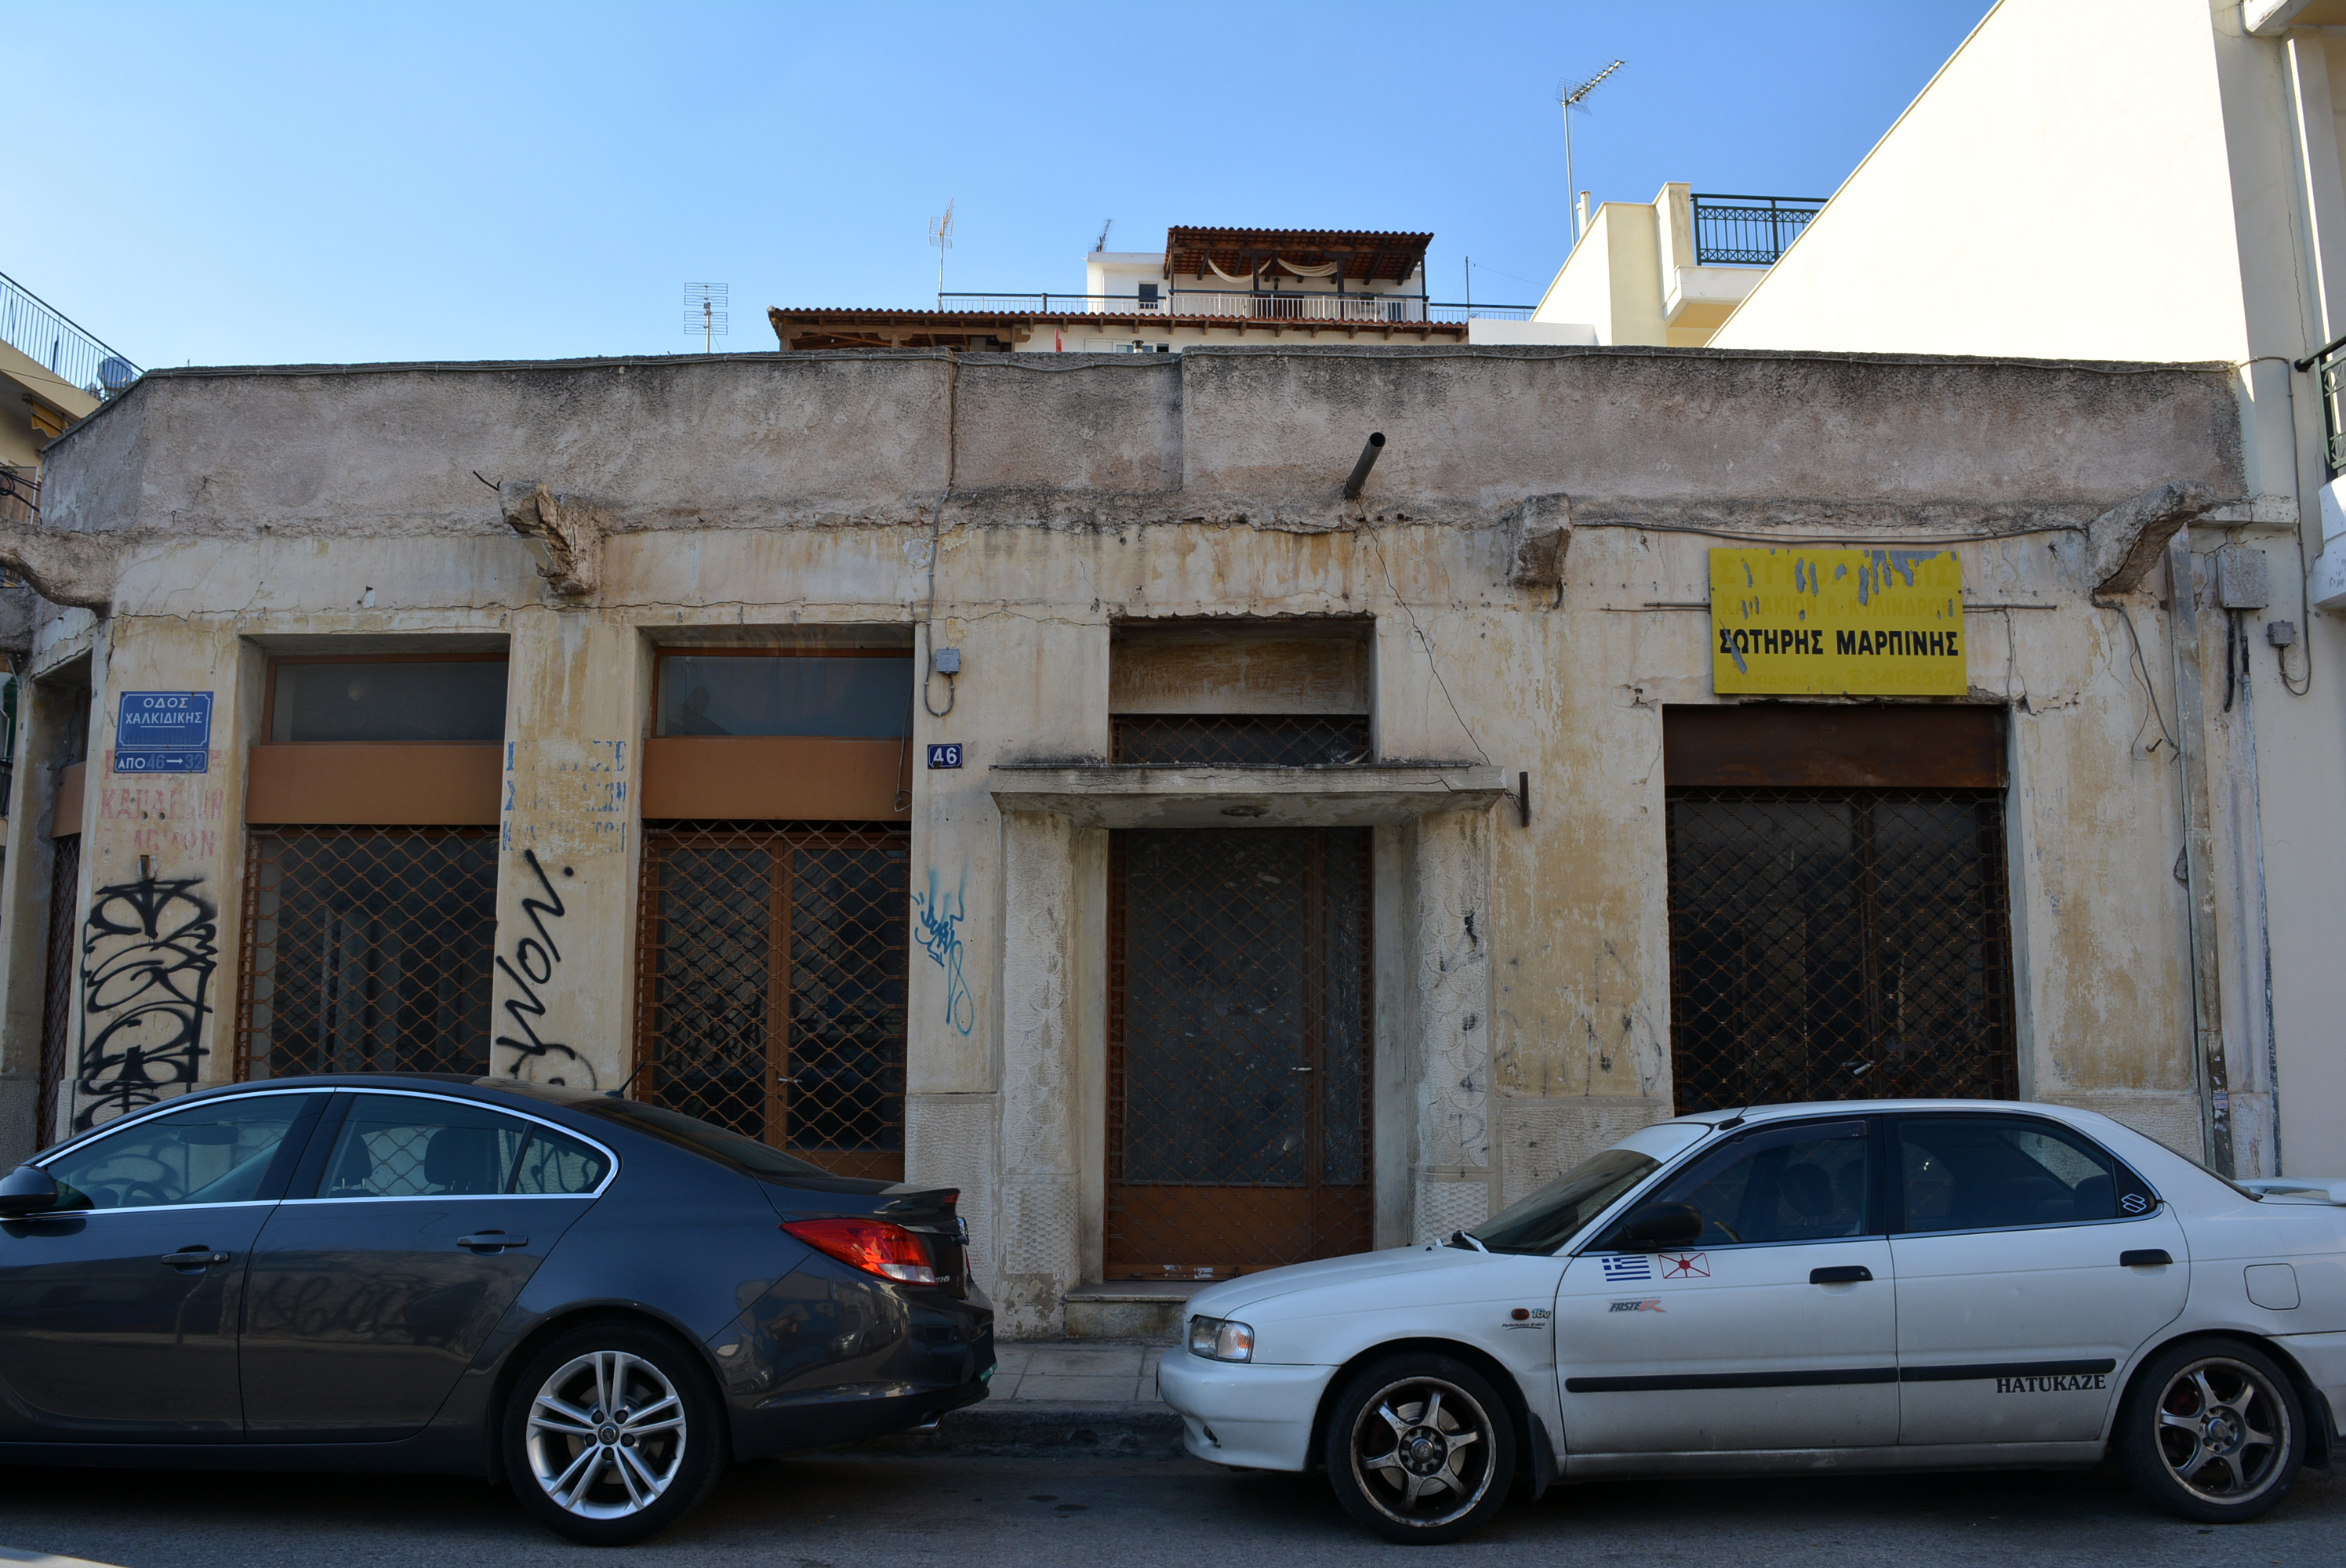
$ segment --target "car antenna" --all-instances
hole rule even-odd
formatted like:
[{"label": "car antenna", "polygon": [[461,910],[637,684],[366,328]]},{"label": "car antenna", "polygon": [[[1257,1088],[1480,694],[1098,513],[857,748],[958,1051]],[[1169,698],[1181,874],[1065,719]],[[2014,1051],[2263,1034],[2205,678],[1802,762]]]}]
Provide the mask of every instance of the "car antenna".
[{"label": "car antenna", "polygon": [[1713,1130],[1718,1131],[1729,1130],[1743,1125],[1752,1103],[1748,1103],[1728,1119],[1713,1124]]},{"label": "car antenna", "polygon": [[624,1098],[627,1090],[640,1073],[643,1063],[639,1061],[635,1068],[617,1088],[605,1092],[605,1097]]}]

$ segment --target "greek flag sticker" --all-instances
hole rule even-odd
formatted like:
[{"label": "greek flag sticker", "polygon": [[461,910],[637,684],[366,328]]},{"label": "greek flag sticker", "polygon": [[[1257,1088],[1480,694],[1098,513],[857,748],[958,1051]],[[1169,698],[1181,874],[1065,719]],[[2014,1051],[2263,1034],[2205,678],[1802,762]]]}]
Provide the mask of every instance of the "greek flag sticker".
[{"label": "greek flag sticker", "polygon": [[1602,1261],[1602,1275],[1605,1281],[1645,1280],[1652,1278],[1652,1259],[1647,1255],[1606,1256]]}]

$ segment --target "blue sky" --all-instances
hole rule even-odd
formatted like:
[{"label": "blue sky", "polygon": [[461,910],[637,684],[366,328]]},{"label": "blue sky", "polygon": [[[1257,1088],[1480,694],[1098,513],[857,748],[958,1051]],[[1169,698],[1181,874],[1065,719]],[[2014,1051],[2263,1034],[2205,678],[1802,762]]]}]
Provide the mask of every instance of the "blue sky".
[{"label": "blue sky", "polygon": [[767,305],[929,306],[936,286],[927,221],[956,201],[948,289],[1080,290],[1080,258],[1112,217],[1110,249],[1156,249],[1172,222],[1433,231],[1433,293],[1455,300],[1471,255],[1478,300],[1534,301],[1569,244],[1556,83],[1626,57],[1574,128],[1577,182],[1602,199],[1647,200],[1667,178],[1731,193],[1828,195],[1988,9],[1988,0],[1457,4],[943,5],[144,5],[5,1],[15,180],[0,220],[0,267],[142,365],[536,357],[698,351],[681,330],[687,280],[731,285],[731,350],[771,350]]}]

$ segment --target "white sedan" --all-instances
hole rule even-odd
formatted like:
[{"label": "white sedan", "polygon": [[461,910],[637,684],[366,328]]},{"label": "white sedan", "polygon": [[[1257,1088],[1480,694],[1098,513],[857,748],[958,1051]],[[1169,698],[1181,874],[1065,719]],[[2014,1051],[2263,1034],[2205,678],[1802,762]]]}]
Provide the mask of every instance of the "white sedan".
[{"label": "white sedan", "polygon": [[1187,1350],[1163,1359],[1159,1390],[1184,1421],[1188,1451],[1226,1466],[1301,1471],[1320,1463],[1352,1516],[1395,1542],[1452,1541],[1485,1523],[1512,1492],[1604,1477],[2095,1464],[2112,1450],[2148,1501],[2198,1522],[2245,1521],[2280,1501],[2302,1464],[2327,1466],[2346,1399],[2346,1181],[2226,1181],[2106,1116],[2053,1105],[1924,1100],[1797,1105],[1686,1116],[1641,1130],[1486,1223],[1437,1244],[1282,1268],[1219,1283],[1191,1298]]}]

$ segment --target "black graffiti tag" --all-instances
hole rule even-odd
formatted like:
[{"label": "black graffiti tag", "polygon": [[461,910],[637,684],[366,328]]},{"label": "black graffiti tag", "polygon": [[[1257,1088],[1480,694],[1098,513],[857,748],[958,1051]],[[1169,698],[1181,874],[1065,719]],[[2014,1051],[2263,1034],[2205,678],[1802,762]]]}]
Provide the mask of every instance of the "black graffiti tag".
[{"label": "black graffiti tag", "polygon": [[209,980],[217,966],[217,908],[193,891],[201,878],[169,881],[145,880],[99,888],[93,892],[83,948],[84,1038],[75,1074],[73,1129],[85,1130],[103,1117],[120,1115],[196,1084],[203,1051],[200,1039]]},{"label": "black graffiti tag", "polygon": [[[564,1076],[546,1078],[546,1083],[572,1083],[572,1074],[584,1081],[578,1086],[594,1087],[597,1077],[590,1064],[568,1044],[540,1038],[535,1022],[544,1018],[547,1010],[537,988],[549,983],[563,959],[546,921],[563,920],[566,909],[532,850],[524,849],[523,855],[544,891],[545,901],[525,896],[521,908],[537,934],[518,940],[510,960],[500,954],[495,962],[521,994],[506,999],[503,1006],[518,1035],[498,1033],[492,1043],[517,1053],[506,1068],[509,1076],[538,1078],[550,1060],[559,1055]],[[565,877],[573,875],[572,868],[565,867]]]}]

